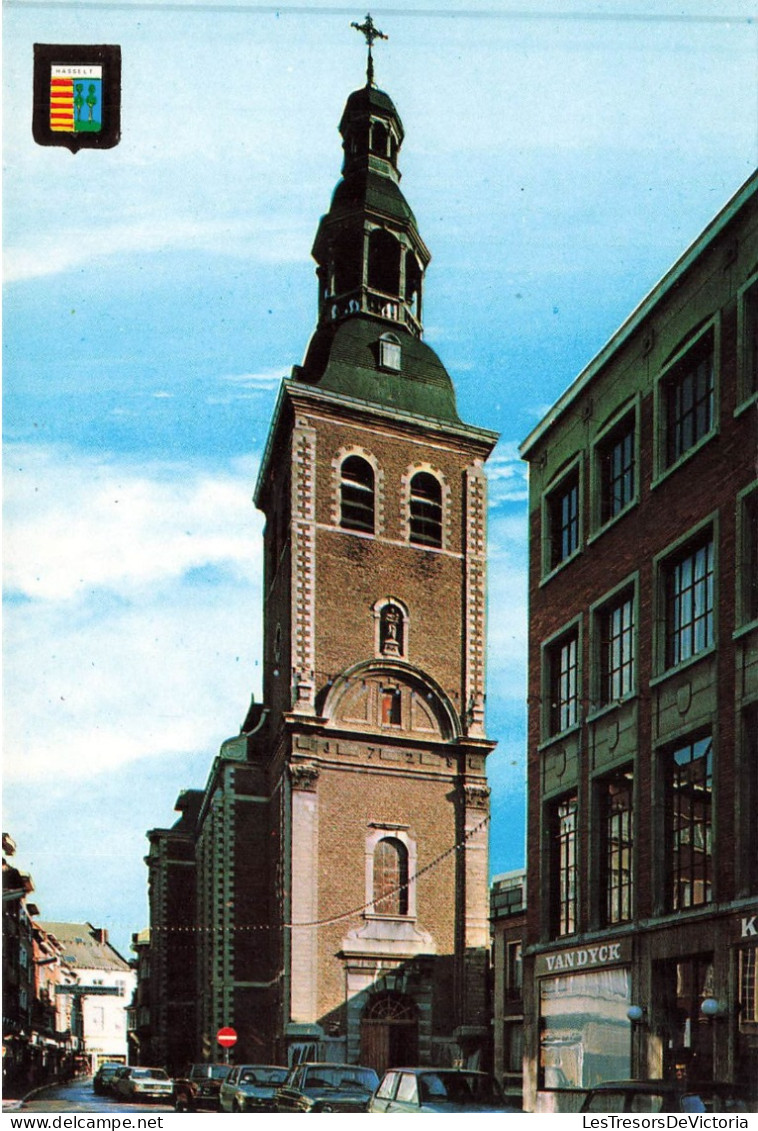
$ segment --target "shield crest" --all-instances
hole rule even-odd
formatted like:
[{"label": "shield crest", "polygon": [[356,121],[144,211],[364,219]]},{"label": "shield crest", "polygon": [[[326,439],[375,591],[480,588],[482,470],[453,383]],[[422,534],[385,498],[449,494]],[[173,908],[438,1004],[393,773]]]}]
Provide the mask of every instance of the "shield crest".
[{"label": "shield crest", "polygon": [[38,144],[64,146],[74,153],[81,148],[109,148],[117,144],[120,137],[120,91],[121,55],[119,46],[65,45],[35,44],[33,135]]}]

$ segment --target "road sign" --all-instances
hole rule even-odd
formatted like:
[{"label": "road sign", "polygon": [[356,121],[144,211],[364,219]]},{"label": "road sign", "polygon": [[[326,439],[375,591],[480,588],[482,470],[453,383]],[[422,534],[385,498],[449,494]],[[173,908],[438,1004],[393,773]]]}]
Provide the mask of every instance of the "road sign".
[{"label": "road sign", "polygon": [[218,1044],[225,1048],[231,1048],[237,1041],[237,1033],[232,1027],[224,1027],[218,1030],[216,1037]]}]

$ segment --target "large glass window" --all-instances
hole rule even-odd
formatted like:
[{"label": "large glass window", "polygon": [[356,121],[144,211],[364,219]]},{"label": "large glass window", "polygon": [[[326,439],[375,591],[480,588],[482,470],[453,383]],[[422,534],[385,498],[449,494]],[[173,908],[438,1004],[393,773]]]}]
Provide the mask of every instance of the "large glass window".
[{"label": "large glass window", "polygon": [[580,530],[579,517],[579,473],[577,468],[548,496],[547,507],[548,537],[548,566],[552,570],[578,550]]},{"label": "large glass window", "polygon": [[602,845],[600,862],[602,882],[602,918],[605,925],[629,921],[632,916],[633,786],[632,772],[624,772],[600,783],[600,802]]},{"label": "large glass window", "polygon": [[628,590],[599,612],[600,644],[600,701],[603,706],[619,701],[634,692],[635,686],[635,647],[634,594],[632,590]]},{"label": "large glass window", "polygon": [[664,567],[666,626],[665,662],[668,668],[699,654],[714,643],[714,549],[711,531],[667,561]]},{"label": "large glass window", "polygon": [[739,950],[740,964],[739,1004],[740,1008],[740,1028],[758,1026],[758,946],[752,945]]},{"label": "large glass window", "polygon": [[350,456],[342,463],[341,476],[341,514],[340,523],[343,528],[374,533],[374,497],[375,493],[374,470],[368,461],[358,456]]},{"label": "large glass window", "polygon": [[577,798],[575,794],[557,801],[553,809],[551,826],[551,898],[555,933],[560,936],[573,933],[577,926]]},{"label": "large glass window", "polygon": [[548,647],[547,654],[548,706],[547,718],[549,735],[555,735],[576,724],[579,717],[579,650],[578,631],[572,630],[569,634]]},{"label": "large glass window", "polygon": [[540,979],[540,1087],[545,1088],[588,1088],[602,1081],[628,1078],[631,1074],[630,1051],[630,1027],[626,1012],[630,1004],[630,971],[623,966]]},{"label": "large glass window", "polygon": [[432,547],[442,547],[442,495],[440,483],[432,474],[425,472],[418,472],[411,481],[410,496],[410,542]]},{"label": "large glass window", "polygon": [[669,904],[673,911],[710,903],[712,896],[712,878],[713,870],[712,847],[713,769],[712,739],[709,735],[677,746],[667,754],[667,855],[670,869]]},{"label": "large glass window", "polygon": [[393,837],[380,839],[374,850],[374,876],[373,909],[377,914],[388,915],[407,915],[409,903],[408,896],[408,851],[401,841]]},{"label": "large glass window", "polygon": [[713,333],[709,332],[679,361],[665,381],[666,441],[666,465],[670,466],[712,430],[714,421],[714,356]]}]

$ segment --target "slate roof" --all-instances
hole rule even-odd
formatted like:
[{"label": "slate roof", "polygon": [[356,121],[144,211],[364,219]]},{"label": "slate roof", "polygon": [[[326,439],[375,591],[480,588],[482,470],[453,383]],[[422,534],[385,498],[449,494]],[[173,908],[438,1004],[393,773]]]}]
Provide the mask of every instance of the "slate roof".
[{"label": "slate roof", "polygon": [[76,968],[103,970],[130,971],[131,966],[110,943],[98,941],[98,931],[89,923],[66,923],[45,921],[38,924],[43,930],[55,936],[63,948],[65,960]]},{"label": "slate roof", "polygon": [[[354,316],[341,323],[322,326],[314,334],[309,345],[304,364],[296,373],[296,380],[366,403],[395,409],[442,422],[460,424],[452,380],[436,354],[429,346],[398,325],[383,323],[375,318]],[[397,372],[379,368],[379,339],[383,332],[391,332],[401,343],[401,370]]]}]

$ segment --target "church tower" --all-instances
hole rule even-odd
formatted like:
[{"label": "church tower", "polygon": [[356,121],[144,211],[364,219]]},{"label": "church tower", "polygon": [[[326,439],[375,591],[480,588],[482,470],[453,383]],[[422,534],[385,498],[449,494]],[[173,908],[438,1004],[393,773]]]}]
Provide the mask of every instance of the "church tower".
[{"label": "church tower", "polygon": [[198,833],[199,908],[204,917],[198,986],[201,1035],[206,1042],[217,1024],[234,1025],[241,1036],[235,1059],[324,1059],[368,1064],[380,1071],[394,1064],[445,1064],[476,1059],[488,1043],[488,793],[485,763],[495,744],[485,736],[486,462],[498,436],[459,420],[451,377],[422,336],[423,288],[430,256],[400,185],[399,156],[405,133],[393,101],[374,85],[370,47],[378,33],[369,17],[361,28],[370,44],[367,84],[349,96],[340,124],[344,153],[342,175],[312,246],[318,278],[317,324],[303,361],[282,384],[254,496],[265,517],[263,705],[252,708],[240,737],[224,745],[210,777]]}]

